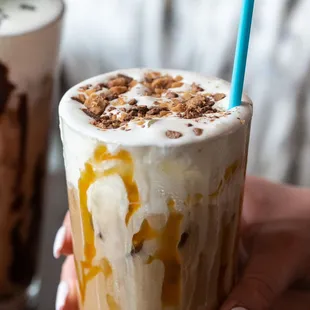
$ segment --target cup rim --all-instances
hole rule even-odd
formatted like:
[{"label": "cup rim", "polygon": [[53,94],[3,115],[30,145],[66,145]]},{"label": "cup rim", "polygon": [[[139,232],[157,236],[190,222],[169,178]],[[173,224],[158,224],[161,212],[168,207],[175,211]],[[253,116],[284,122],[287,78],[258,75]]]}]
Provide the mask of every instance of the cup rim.
[{"label": "cup rim", "polygon": [[53,26],[60,21],[63,17],[66,10],[66,6],[64,2],[64,0],[58,0],[61,4],[62,8],[58,15],[57,15],[55,19],[52,20],[48,23],[42,25],[42,26],[35,28],[31,30],[20,33],[12,34],[0,34],[0,39],[3,38],[12,38],[21,37],[21,36],[33,34],[42,30],[47,29]]}]

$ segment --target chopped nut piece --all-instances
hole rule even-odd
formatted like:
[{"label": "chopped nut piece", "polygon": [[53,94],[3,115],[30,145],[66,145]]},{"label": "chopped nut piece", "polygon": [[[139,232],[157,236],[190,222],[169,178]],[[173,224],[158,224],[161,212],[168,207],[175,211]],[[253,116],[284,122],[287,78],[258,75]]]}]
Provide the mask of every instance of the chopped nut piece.
[{"label": "chopped nut piece", "polygon": [[83,92],[87,90],[93,86],[90,84],[86,84],[88,85],[82,86],[77,90]]},{"label": "chopped nut piece", "polygon": [[97,91],[93,88],[91,89],[89,89],[84,92],[88,95],[86,96],[89,96]]},{"label": "chopped nut piece", "polygon": [[162,117],[167,116],[172,114],[168,111],[162,110],[160,113],[160,117]]},{"label": "chopped nut piece", "polygon": [[192,96],[190,92],[185,92],[182,97],[183,97],[184,100],[188,100],[192,98]]},{"label": "chopped nut piece", "polygon": [[93,94],[86,100],[84,104],[88,109],[91,112],[96,115],[102,114],[105,110],[109,103],[105,98],[105,97],[95,94]]},{"label": "chopped nut piece", "polygon": [[120,77],[109,81],[107,84],[108,88],[111,88],[117,86],[127,86],[127,82],[125,78]]},{"label": "chopped nut piece", "polygon": [[136,99],[132,99],[127,103],[130,105],[136,105],[138,101]]},{"label": "chopped nut piece", "polygon": [[193,127],[193,124],[189,123],[186,125],[189,127]]},{"label": "chopped nut piece", "polygon": [[162,78],[158,78],[153,81],[151,85],[153,89],[165,89],[169,88],[169,87],[171,83],[171,79],[168,78],[170,77],[160,77]]},{"label": "chopped nut piece", "polygon": [[129,85],[129,89],[130,89],[137,85],[139,83],[135,80],[133,80],[129,83],[128,87]]},{"label": "chopped nut piece", "polygon": [[118,98],[120,96],[116,93],[112,93],[111,91],[108,91],[105,95],[107,100],[111,101]]},{"label": "chopped nut piece", "polygon": [[165,92],[165,89],[157,88],[155,88],[154,92],[155,90],[155,94],[160,95],[164,92]]},{"label": "chopped nut piece", "polygon": [[146,89],[144,93],[144,96],[152,96],[153,93],[152,92],[150,89]]},{"label": "chopped nut piece", "polygon": [[187,101],[187,109],[183,118],[190,119],[198,118],[204,115],[204,113],[211,112],[213,112],[212,106],[214,105],[214,101],[209,98],[202,95],[197,95],[191,99]]},{"label": "chopped nut piece", "polygon": [[120,115],[119,119],[122,123],[126,118],[128,116],[127,113],[121,113],[121,117]]},{"label": "chopped nut piece", "polygon": [[181,103],[178,103],[178,104],[172,107],[171,110],[171,111],[176,112],[185,112],[186,110],[186,105]]},{"label": "chopped nut piece", "polygon": [[204,91],[204,89],[195,83],[193,83],[192,86],[192,91],[195,92],[195,93]]},{"label": "chopped nut piece", "polygon": [[86,97],[82,94],[78,94],[78,96],[75,96],[71,97],[71,99],[79,102],[83,104],[84,104],[85,100],[86,102]]},{"label": "chopped nut piece", "polygon": [[180,96],[178,94],[174,92],[168,91],[166,95],[167,98],[170,99],[176,98]]},{"label": "chopped nut piece", "polygon": [[225,98],[226,96],[226,95],[222,93],[218,93],[214,95],[213,96],[213,97],[216,102],[221,100]]},{"label": "chopped nut piece", "polygon": [[153,72],[149,72],[145,74],[145,80],[150,83],[155,79],[159,78],[161,75],[161,73],[160,72],[156,72],[152,71]]},{"label": "chopped nut piece", "polygon": [[101,89],[105,88],[109,88],[108,87],[106,83],[100,83],[97,85],[99,85]]},{"label": "chopped nut piece", "polygon": [[178,139],[182,137],[183,135],[182,133],[175,131],[168,130],[167,132],[166,130],[166,136],[170,139]]},{"label": "chopped nut piece", "polygon": [[179,75],[175,77],[175,81],[178,82],[183,80],[183,77]]},{"label": "chopped nut piece", "polygon": [[158,107],[154,107],[148,111],[147,114],[150,115],[158,115],[160,113],[161,109]]},{"label": "chopped nut piece", "polygon": [[173,84],[169,87],[172,88],[178,88],[183,86],[185,84],[181,82],[176,82],[172,83]]},{"label": "chopped nut piece", "polygon": [[203,129],[198,128],[194,128],[193,131],[196,136],[201,136],[203,132]]},{"label": "chopped nut piece", "polygon": [[126,80],[126,84],[130,84],[133,80],[134,79],[126,75],[122,74],[121,74],[116,75],[120,78],[122,78]]},{"label": "chopped nut piece", "polygon": [[103,88],[99,85],[100,84],[96,85],[93,89],[94,92],[97,92],[101,90]]},{"label": "chopped nut piece", "polygon": [[113,94],[115,94],[119,95],[124,93],[128,91],[128,88],[125,86],[113,86],[115,87],[111,87],[110,90]]},{"label": "chopped nut piece", "polygon": [[97,120],[101,117],[93,113],[87,109],[82,109],[83,112],[88,116],[96,120]]}]

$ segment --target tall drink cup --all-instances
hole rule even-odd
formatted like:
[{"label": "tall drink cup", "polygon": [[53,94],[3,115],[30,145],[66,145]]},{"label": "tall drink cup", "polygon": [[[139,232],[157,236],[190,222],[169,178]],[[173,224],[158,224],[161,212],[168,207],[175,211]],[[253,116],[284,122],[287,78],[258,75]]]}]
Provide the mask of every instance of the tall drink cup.
[{"label": "tall drink cup", "polygon": [[251,100],[244,95],[242,106],[228,111],[230,85],[221,80],[183,71],[161,70],[157,72],[144,69],[132,69],[105,74],[86,81],[70,89],[61,101],[59,110],[74,244],[74,252],[79,283],[80,307],[85,310],[198,310],[202,309],[216,310],[231,290],[235,279],[236,255],[238,231],[243,195],[252,109]]},{"label": "tall drink cup", "polygon": [[54,73],[55,72],[60,38],[61,21],[64,8],[61,0],[46,0],[32,1],[8,0],[0,2],[0,309],[11,310],[24,309],[26,291],[31,282],[36,271],[42,209],[43,188],[44,180],[50,115]]}]

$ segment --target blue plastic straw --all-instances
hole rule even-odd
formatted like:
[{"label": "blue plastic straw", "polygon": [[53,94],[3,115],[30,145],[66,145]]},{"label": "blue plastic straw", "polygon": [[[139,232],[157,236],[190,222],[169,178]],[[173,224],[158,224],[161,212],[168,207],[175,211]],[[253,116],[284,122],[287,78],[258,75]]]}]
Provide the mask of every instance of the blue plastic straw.
[{"label": "blue plastic straw", "polygon": [[248,51],[251,28],[254,6],[255,0],[243,0],[243,5],[241,15],[241,19],[240,23],[235,56],[234,66],[232,78],[232,86],[230,98],[230,109],[240,105],[241,104],[244,82],[246,66]]}]

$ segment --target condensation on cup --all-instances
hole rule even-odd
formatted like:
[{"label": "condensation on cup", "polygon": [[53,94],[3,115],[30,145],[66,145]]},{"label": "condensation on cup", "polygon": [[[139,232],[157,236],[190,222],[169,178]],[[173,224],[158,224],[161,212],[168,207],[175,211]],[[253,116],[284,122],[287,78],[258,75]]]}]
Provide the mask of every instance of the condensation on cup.
[{"label": "condensation on cup", "polygon": [[24,309],[27,290],[36,273],[43,208],[43,192],[48,141],[48,131],[50,122],[53,85],[57,65],[62,19],[65,4],[60,0],[51,0],[29,1],[0,1],[0,181],[0,309],[11,310]]}]

